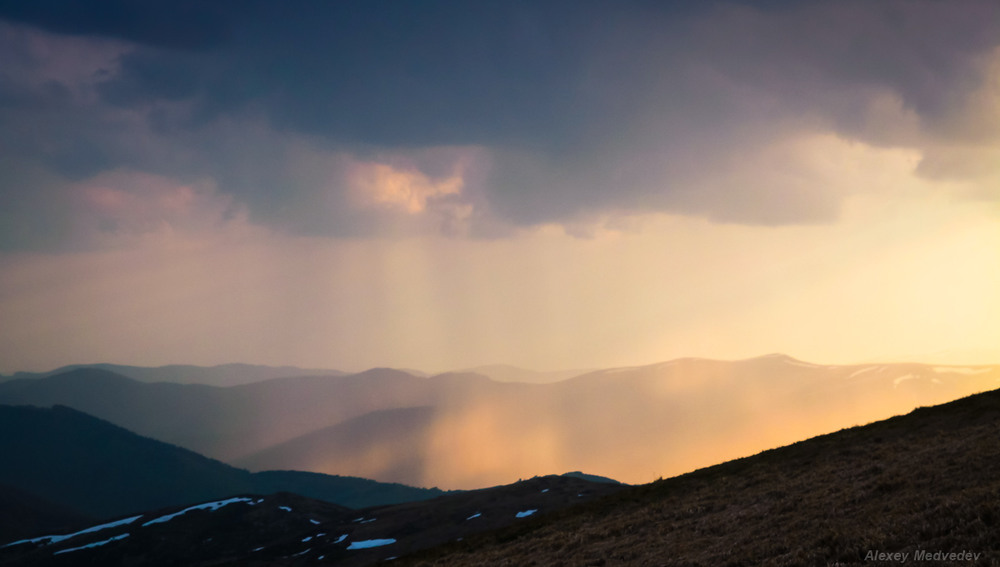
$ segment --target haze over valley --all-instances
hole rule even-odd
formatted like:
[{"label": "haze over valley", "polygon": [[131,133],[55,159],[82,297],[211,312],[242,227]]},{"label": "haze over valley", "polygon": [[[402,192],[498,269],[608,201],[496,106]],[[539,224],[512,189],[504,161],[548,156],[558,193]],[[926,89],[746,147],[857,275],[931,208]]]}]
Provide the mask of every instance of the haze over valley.
[{"label": "haze over valley", "polygon": [[648,366],[599,370],[551,383],[500,382],[477,373],[449,373],[425,377],[385,368],[349,375],[284,377],[229,387],[161,382],[143,383],[101,368],[78,368],[58,374],[0,382],[0,404],[66,405],[134,431],[249,470],[300,470],[445,489],[473,489],[513,482],[521,478],[579,470],[631,483],[644,483],[811,437],[1000,387],[1000,366],[947,366],[907,363],[836,366],[811,364],[781,354],[736,361],[681,359]]}]

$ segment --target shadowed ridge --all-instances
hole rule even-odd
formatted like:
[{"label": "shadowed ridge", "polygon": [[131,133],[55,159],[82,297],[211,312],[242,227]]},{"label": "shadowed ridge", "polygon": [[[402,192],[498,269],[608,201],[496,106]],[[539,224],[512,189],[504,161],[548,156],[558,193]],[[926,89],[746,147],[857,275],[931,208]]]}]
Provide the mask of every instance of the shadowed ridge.
[{"label": "shadowed ridge", "polygon": [[339,471],[346,471],[350,474],[392,483],[419,484],[426,464],[423,449],[427,442],[437,412],[432,406],[413,407],[379,410],[315,431],[235,461],[237,465],[253,470],[279,469],[284,468],[335,474]]},{"label": "shadowed ridge", "polygon": [[384,492],[379,484],[366,479],[288,472],[275,472],[259,476],[182,448],[138,435],[120,427],[65,406],[46,408],[0,405],[0,454],[4,458],[0,471],[0,482],[100,519],[151,509],[220,498],[242,493],[292,491],[311,497],[341,502],[342,497],[358,507],[423,499],[439,495],[440,491],[394,485]]}]

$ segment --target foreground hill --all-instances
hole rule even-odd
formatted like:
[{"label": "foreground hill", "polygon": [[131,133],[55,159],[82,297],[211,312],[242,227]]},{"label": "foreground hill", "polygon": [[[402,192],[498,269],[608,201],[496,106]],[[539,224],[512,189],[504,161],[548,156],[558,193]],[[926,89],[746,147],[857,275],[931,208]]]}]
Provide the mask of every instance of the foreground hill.
[{"label": "foreground hill", "polygon": [[46,533],[15,541],[0,541],[0,563],[5,565],[44,566],[102,565],[186,566],[211,565],[300,565],[331,564],[343,566],[366,565],[521,522],[536,514],[549,513],[623,489],[621,485],[591,482],[571,475],[535,478],[507,486],[445,495],[429,501],[353,510],[287,493],[266,496],[242,495],[182,508],[168,508],[134,515],[56,535]]},{"label": "foreground hill", "polygon": [[440,495],[441,491],[378,483],[371,480],[286,471],[251,473],[202,456],[188,450],[143,437],[70,408],[59,406],[49,409],[24,406],[0,406],[0,454],[4,457],[0,470],[0,482],[23,492],[64,506],[80,514],[104,518],[167,506],[184,504],[243,493],[271,493],[279,491],[290,491],[350,506],[365,506],[431,498]]},{"label": "foreground hill", "polygon": [[65,533],[78,526],[93,523],[93,519],[69,508],[46,500],[14,487],[0,484],[0,539],[7,540],[24,537],[42,532]]},{"label": "foreground hill", "polygon": [[1000,367],[908,364],[816,365],[778,354],[739,361],[684,359],[654,365],[596,371],[551,384],[501,383],[476,373],[452,373],[424,378],[392,369],[374,369],[354,375],[283,378],[227,388],[163,383],[145,384],[103,370],[83,369],[41,379],[12,381],[0,384],[0,403],[71,406],[139,433],[251,470],[292,469],[355,476],[411,485],[463,489],[504,484],[539,474],[581,470],[634,483],[677,474],[827,432],[904,413],[918,406],[936,404],[1000,386]]},{"label": "foreground hill", "polygon": [[605,499],[398,560],[394,565],[441,566],[520,565],[788,565],[884,565],[906,563],[937,565],[1000,565],[1000,477],[996,473],[1000,455],[1000,389],[861,427],[856,427],[651,484],[624,490]]}]

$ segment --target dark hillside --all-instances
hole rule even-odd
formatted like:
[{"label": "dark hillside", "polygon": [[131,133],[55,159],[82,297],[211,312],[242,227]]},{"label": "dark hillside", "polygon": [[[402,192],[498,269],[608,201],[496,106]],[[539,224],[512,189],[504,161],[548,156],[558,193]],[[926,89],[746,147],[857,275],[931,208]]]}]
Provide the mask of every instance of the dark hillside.
[{"label": "dark hillside", "polygon": [[138,436],[114,425],[64,406],[47,409],[24,406],[0,406],[0,452],[7,462],[0,469],[0,481],[99,518],[253,491],[250,476],[237,469],[181,448]]},{"label": "dark hillside", "polygon": [[[1000,391],[992,391],[865,426],[852,428],[651,484],[625,490],[599,501],[401,560],[397,565],[442,566],[516,565],[520,566],[635,565],[861,565],[900,564],[877,561],[877,552],[908,554],[907,560],[927,564],[999,565],[1000,557]],[[922,560],[923,553],[970,553],[970,559],[944,563]]]},{"label": "dark hillside", "polygon": [[358,507],[426,499],[440,495],[443,491],[392,484],[383,484],[364,479],[285,471],[254,473],[233,467],[182,448],[141,436],[112,424],[67,407],[0,406],[0,482],[94,518],[106,518],[174,505],[180,505],[245,493],[269,494],[280,491],[296,492],[306,496]]},{"label": "dark hillside", "polygon": [[506,486],[443,495],[432,500],[354,510],[288,493],[264,496],[244,495],[187,507],[156,510],[56,535],[47,533],[12,541],[0,540],[0,564],[26,567],[117,566],[142,565],[147,567],[280,565],[301,566],[323,564],[344,567],[361,567],[482,532],[526,521],[531,515],[549,513],[623,489],[620,485],[592,482],[569,476],[549,476],[530,479]]},{"label": "dark hillside", "polygon": [[44,532],[58,533],[71,531],[78,527],[93,523],[93,519],[66,507],[46,500],[17,488],[0,484],[0,541],[10,540]]}]

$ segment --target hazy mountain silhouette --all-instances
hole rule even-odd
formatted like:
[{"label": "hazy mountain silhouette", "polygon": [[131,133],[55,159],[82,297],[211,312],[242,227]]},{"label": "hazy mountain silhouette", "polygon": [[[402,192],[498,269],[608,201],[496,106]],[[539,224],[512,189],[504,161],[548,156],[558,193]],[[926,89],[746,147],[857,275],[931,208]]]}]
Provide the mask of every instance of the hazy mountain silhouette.
[{"label": "hazy mountain silhouette", "polygon": [[137,432],[250,468],[295,468],[424,486],[467,489],[503,484],[535,475],[577,470],[634,483],[675,474],[857,424],[861,424],[996,387],[1000,382],[999,366],[939,366],[919,364],[816,365],[778,354],[737,361],[682,359],[654,365],[596,371],[550,384],[502,383],[474,373],[451,373],[425,378],[390,369],[376,369],[349,376],[284,378],[230,388],[169,384],[143,384],[91,368],[42,379],[0,383],[1,403],[65,404],[109,420]]},{"label": "hazy mountain silhouette", "polygon": [[536,371],[505,364],[491,364],[456,371],[462,373],[474,373],[484,375],[495,381],[502,382],[545,383],[557,382],[587,373],[594,370],[578,369],[555,371]]},{"label": "hazy mountain silhouette", "polygon": [[348,373],[331,369],[310,369],[291,366],[266,366],[234,363],[208,367],[189,365],[169,365],[157,367],[145,367],[103,363],[98,364],[82,364],[65,366],[48,372],[35,373],[27,372],[18,372],[10,376],[0,376],[0,381],[19,379],[41,378],[84,368],[92,368],[109,371],[142,382],[168,382],[182,384],[199,384],[224,387],[248,384],[276,378],[303,376],[340,376]]},{"label": "hazy mountain silhouette", "polygon": [[424,448],[428,442],[427,436],[434,421],[434,409],[430,407],[417,407],[376,411],[308,434],[235,461],[235,465],[255,470],[282,468],[323,471],[355,467],[347,463],[366,463],[375,477],[385,482],[399,482],[395,479],[417,479],[426,466]]},{"label": "hazy mountain silhouette", "polygon": [[15,380],[0,384],[0,403],[48,406],[56,404],[65,405],[112,422],[136,433],[181,446],[214,458],[230,460],[372,411],[422,405],[430,401],[424,380],[402,372],[388,369],[375,369],[351,376],[312,376],[276,379],[247,385],[224,388],[193,384],[142,383],[108,371],[91,368],[83,368],[40,379]]},{"label": "hazy mountain silhouette", "polygon": [[[281,490],[291,490],[309,496],[356,505],[372,505],[428,498],[439,495],[441,491],[379,484],[369,480],[280,471],[254,474],[205,457],[185,449],[140,436],[107,422],[62,405],[47,409],[28,406],[0,406],[0,454],[5,459],[0,471],[0,482],[90,516],[104,518],[167,506],[184,504],[241,493],[269,493]],[[364,494],[371,496],[365,501],[359,501]]]}]

